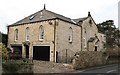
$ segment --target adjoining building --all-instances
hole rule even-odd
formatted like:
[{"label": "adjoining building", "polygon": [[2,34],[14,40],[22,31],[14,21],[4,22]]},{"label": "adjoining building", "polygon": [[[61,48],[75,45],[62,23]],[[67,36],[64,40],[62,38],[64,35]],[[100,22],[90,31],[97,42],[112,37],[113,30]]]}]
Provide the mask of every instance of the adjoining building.
[{"label": "adjoining building", "polygon": [[103,49],[102,40],[104,37],[100,36],[103,34],[99,34],[98,31],[97,27],[95,22],[91,16],[90,12],[89,11],[87,17],[75,19],[71,19],[59,14],[53,12],[48,10],[47,11],[44,5],[44,9],[41,10],[19,21],[15,23],[8,26],[8,47],[11,47],[18,51],[18,52],[21,56],[21,58],[27,58],[35,60],[39,60],[57,62],[71,62],[76,52],[81,51],[100,51]]}]

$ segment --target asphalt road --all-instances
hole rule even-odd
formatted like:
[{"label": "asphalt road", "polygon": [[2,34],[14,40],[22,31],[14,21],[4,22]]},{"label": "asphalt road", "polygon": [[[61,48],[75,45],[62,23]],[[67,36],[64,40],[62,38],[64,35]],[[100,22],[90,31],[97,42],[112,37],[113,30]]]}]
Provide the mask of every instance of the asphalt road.
[{"label": "asphalt road", "polygon": [[120,75],[120,64],[110,64],[112,65],[107,65],[98,67],[94,67],[82,70],[78,70],[72,73],[87,73],[92,74],[90,73],[94,74],[92,73],[103,75],[101,74],[106,74],[111,75],[112,73],[118,75]]}]

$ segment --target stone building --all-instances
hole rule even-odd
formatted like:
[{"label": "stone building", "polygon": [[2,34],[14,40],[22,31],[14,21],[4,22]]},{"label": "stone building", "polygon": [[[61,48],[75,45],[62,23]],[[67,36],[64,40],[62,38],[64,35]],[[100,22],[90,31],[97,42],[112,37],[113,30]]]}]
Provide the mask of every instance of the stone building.
[{"label": "stone building", "polygon": [[101,51],[103,49],[105,42],[105,37],[104,36],[106,35],[99,33],[98,34],[98,29],[95,22],[91,16],[90,12],[88,12],[88,16],[83,18],[73,19],[77,24],[81,26],[81,34],[82,32],[81,37],[81,44],[82,42],[81,47],[82,51]]},{"label": "stone building", "polygon": [[[71,19],[66,17],[59,14],[57,14],[48,10],[44,7],[44,9],[33,14],[13,24],[8,26],[8,47],[12,47],[14,50],[18,51],[18,54],[22,56],[19,58],[27,58],[35,60],[40,60],[56,62],[71,62],[73,57],[77,51],[99,51],[101,50],[98,46],[102,46],[98,44],[100,39],[98,37],[98,30],[94,21],[89,12],[87,17],[76,19]],[[103,47],[100,47],[101,48]]]}]

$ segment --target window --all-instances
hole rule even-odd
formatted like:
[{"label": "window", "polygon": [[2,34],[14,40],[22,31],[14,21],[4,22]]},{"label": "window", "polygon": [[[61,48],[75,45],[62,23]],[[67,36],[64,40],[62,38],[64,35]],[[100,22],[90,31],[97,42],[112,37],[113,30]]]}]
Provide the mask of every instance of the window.
[{"label": "window", "polygon": [[28,19],[31,20],[36,16],[32,16]]},{"label": "window", "polygon": [[15,29],[15,41],[19,40],[18,39],[18,29]]},{"label": "window", "polygon": [[86,41],[87,36],[86,29],[84,29],[84,48],[88,47],[87,46],[87,39]]},{"label": "window", "polygon": [[42,25],[41,25],[39,29],[39,40],[43,40],[44,38],[44,29]]},{"label": "window", "polygon": [[92,25],[92,20],[90,18],[89,23],[91,27]]},{"label": "window", "polygon": [[70,44],[71,42],[72,44],[73,38],[73,31],[71,27],[69,29],[69,40],[68,38]]},{"label": "window", "polygon": [[90,18],[89,23],[92,24],[92,20]]},{"label": "window", "polygon": [[27,27],[26,30],[26,41],[29,41],[30,36],[29,27]]}]

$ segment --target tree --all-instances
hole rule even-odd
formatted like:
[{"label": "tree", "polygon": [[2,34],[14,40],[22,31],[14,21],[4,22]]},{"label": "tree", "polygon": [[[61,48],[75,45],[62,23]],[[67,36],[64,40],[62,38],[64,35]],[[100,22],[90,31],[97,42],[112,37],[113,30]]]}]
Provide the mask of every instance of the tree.
[{"label": "tree", "polygon": [[7,39],[7,34],[5,34],[1,32],[0,33],[0,42],[2,42],[6,47],[7,45],[7,41],[8,37]]},{"label": "tree", "polygon": [[8,52],[6,47],[4,47],[6,46],[2,44],[1,46],[2,48],[2,59],[7,60],[8,58]]},{"label": "tree", "polygon": [[111,47],[112,48],[116,46],[119,46],[118,41],[120,34],[119,35],[120,30],[119,30],[115,27],[114,22],[113,20],[107,20],[107,21],[97,24],[98,30],[99,32],[105,34],[106,36],[106,47],[109,48]]}]

